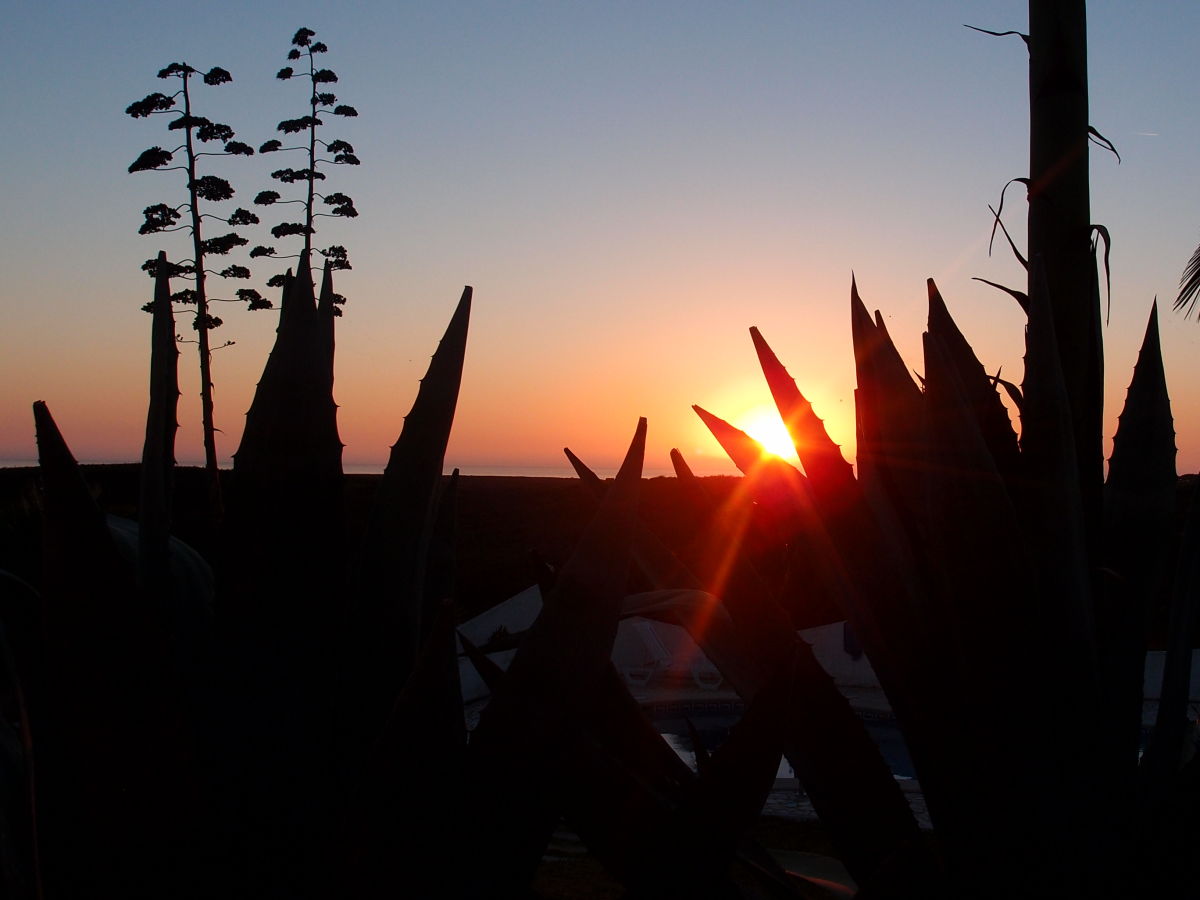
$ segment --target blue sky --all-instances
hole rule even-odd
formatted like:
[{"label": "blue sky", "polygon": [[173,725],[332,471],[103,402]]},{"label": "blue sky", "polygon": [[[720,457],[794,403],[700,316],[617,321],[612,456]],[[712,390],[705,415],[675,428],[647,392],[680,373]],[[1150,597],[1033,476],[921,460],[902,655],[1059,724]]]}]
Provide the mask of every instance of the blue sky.
[{"label": "blue sky", "polygon": [[[271,137],[277,120],[303,114],[303,88],[274,80],[296,27],[310,26],[330,48],[326,63],[342,77],[336,92],[362,115],[329,131],[352,142],[364,165],[331,173],[330,187],[353,195],[361,217],[329,227],[329,240],[348,246],[356,268],[338,280],[350,302],[339,332],[338,398],[348,461],[382,461],[463,283],[477,290],[472,336],[450,463],[557,464],[563,444],[603,466],[614,462],[640,414],[650,417],[650,466],[663,465],[672,445],[712,472],[724,469],[689,407],[696,402],[735,420],[768,401],[745,329],[758,324],[842,441],[851,438],[852,369],[846,299],[852,270],[869,306],[881,308],[912,368],[919,369],[925,277],[933,275],[985,363],[1019,374],[1022,323],[1014,304],[970,276],[1018,284],[1022,274],[1001,247],[988,258],[989,204],[1026,166],[1026,56],[1019,40],[989,38],[961,27],[1024,28],[1025,3],[1005,2],[305,3],[49,3],[10,3],[1,183],[7,209],[0,226],[4,351],[0,361],[0,457],[27,457],[33,451],[28,403],[46,398],[82,458],[134,458],[144,398],[147,284],[137,265],[168,241],[137,236],[143,206],[182,197],[173,175],[124,172],[141,150],[168,138],[161,121],[135,121],[122,114],[126,104],[162,87],[153,74],[172,60],[228,68],[236,81],[199,94],[204,110],[254,146]],[[1123,162],[1093,150],[1093,217],[1113,232],[1113,315],[1107,331],[1111,431],[1152,297],[1163,300],[1168,376],[1174,386],[1182,471],[1200,469],[1200,327],[1168,311],[1182,267],[1200,239],[1199,4],[1108,2],[1089,7],[1092,123],[1118,146]],[[268,315],[232,310],[217,336],[238,342],[215,358],[221,455],[231,454],[275,325]],[[200,455],[193,358],[185,346],[179,457]],[[221,168],[246,199],[268,186],[269,158]]]}]

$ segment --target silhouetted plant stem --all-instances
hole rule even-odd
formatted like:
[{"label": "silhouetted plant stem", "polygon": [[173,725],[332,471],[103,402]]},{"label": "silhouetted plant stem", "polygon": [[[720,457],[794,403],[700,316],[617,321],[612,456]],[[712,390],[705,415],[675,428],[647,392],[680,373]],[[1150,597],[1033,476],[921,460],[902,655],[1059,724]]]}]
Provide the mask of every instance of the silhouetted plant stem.
[{"label": "silhouetted plant stem", "polygon": [[[311,260],[314,211],[315,177],[309,177],[306,182],[304,249],[304,255]],[[310,114],[313,120],[317,120],[318,106],[316,72],[313,56],[311,51],[308,55],[310,70]],[[308,130],[308,171],[313,174],[316,170],[316,128],[311,126]]]},{"label": "silhouetted plant stem", "polygon": [[[188,128],[185,132],[185,150],[187,157],[187,166],[195,273],[196,325],[198,344],[203,442],[210,512],[215,517],[219,517],[221,508],[221,496],[216,446],[211,351],[209,335],[210,327],[206,289],[205,255],[196,187],[197,180],[196,157],[192,129]],[[188,79],[189,73],[183,73],[184,116],[192,116]]]},{"label": "silhouetted plant stem", "polygon": [[[210,314],[210,297],[207,291],[207,257],[225,255],[249,242],[234,231],[206,239],[202,231],[205,216],[235,226],[258,224],[258,216],[239,207],[226,217],[199,211],[200,200],[218,204],[233,198],[235,190],[227,180],[214,175],[199,175],[197,161],[200,156],[253,155],[253,148],[234,139],[233,128],[193,114],[190,78],[199,72],[186,63],[174,62],[158,72],[159,79],[179,78],[181,88],[168,96],[157,91],[125,108],[127,114],[136,119],[163,114],[173,115],[167,130],[183,132],[182,143],[169,150],[156,146],[146,150],[128,167],[129,172],[152,171],[184,171],[187,177],[188,202],[177,206],[161,203],[145,208],[141,235],[189,230],[192,244],[192,259],[170,264],[163,255],[144,264],[143,269],[157,276],[159,268],[166,267],[168,277],[193,276],[194,286],[171,295],[170,301],[196,305],[193,328],[197,333],[202,413],[202,430],[211,514],[214,519],[221,515],[220,485],[216,451],[210,330],[221,326],[221,319]],[[238,289],[236,298],[253,309],[270,308],[270,304],[254,289]],[[233,81],[228,71],[215,66],[201,76],[205,84],[215,86]],[[211,273],[223,278],[248,279],[251,271],[246,266],[232,265]],[[203,144],[217,140],[223,146],[220,152],[197,150],[196,142]],[[180,150],[186,155],[182,165],[169,165]],[[187,224],[179,224],[185,207],[189,213]],[[143,308],[153,310],[154,303]]]},{"label": "silhouetted plant stem", "polygon": [[[267,141],[260,146],[260,153],[303,151],[307,156],[307,167],[298,170],[288,167],[271,172],[271,178],[284,184],[304,183],[304,199],[284,199],[278,191],[261,191],[253,202],[265,206],[281,203],[295,203],[304,206],[303,221],[281,222],[270,229],[271,236],[278,239],[296,235],[303,235],[302,257],[310,260],[313,249],[312,236],[316,233],[315,219],[321,217],[357,217],[352,198],[340,192],[324,193],[316,192],[315,183],[326,179],[326,175],[318,169],[322,165],[359,165],[353,146],[343,140],[326,141],[317,137],[316,129],[327,122],[320,117],[322,113],[343,117],[355,117],[359,114],[353,107],[338,103],[336,95],[317,86],[337,84],[338,78],[333,70],[316,68],[315,55],[329,52],[324,42],[311,40],[316,35],[311,29],[301,28],[294,34],[287,58],[292,63],[308,57],[309,72],[296,72],[291,65],[278,70],[276,78],[287,81],[294,77],[309,78],[308,114],[300,118],[283,120],[276,127],[283,136],[307,133],[307,144],[284,147],[280,138]],[[345,247],[337,245],[316,249],[334,269],[351,269]],[[274,247],[259,245],[251,250],[250,255],[282,258]],[[284,284],[284,274],[277,274],[267,281],[268,286],[279,287]],[[318,199],[331,207],[329,212],[317,213],[314,204]],[[318,159],[318,145],[332,155],[332,159]],[[334,294],[334,303],[340,306],[345,299]],[[334,308],[334,315],[341,315],[340,309]]]}]

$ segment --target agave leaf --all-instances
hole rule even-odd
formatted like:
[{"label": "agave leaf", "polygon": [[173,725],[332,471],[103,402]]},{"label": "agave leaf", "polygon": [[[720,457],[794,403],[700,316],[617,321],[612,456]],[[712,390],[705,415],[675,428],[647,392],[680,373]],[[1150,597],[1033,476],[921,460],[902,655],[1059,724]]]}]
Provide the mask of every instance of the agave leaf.
[{"label": "agave leaf", "polygon": [[[137,590],[134,564],[123,559],[70,451],[44,402],[33,404],[43,486],[44,521],[42,607],[45,658],[34,725],[38,735],[38,774],[54,773],[41,782],[39,812],[45,812],[46,837],[64,864],[57,872],[69,892],[125,893],[130,884],[144,885],[149,895],[203,896],[207,888],[200,879],[179,893],[176,872],[196,863],[191,853],[201,851],[201,808],[192,739],[183,722],[183,695],[158,597],[148,598]],[[144,849],[147,857],[128,855],[129,841]]]},{"label": "agave leaf", "polygon": [[1143,513],[1147,519],[1161,520],[1171,515],[1177,476],[1175,464],[1176,450],[1173,420],[1163,364],[1159,335],[1157,303],[1152,306],[1146,330],[1113,443],[1107,482],[1108,492],[1116,496],[1127,494],[1130,498],[1149,495],[1152,508]]},{"label": "agave leaf", "polygon": [[[867,653],[886,682],[896,660],[883,638],[885,619],[896,614],[907,617],[906,606],[918,592],[909,574],[902,571],[901,554],[882,535],[861,501],[861,493],[851,470],[792,380],[755,328],[751,331],[777,405],[792,434],[800,460],[821,474],[808,479],[776,458],[749,471],[755,473],[754,496],[761,504],[766,497],[792,514],[792,520],[783,522],[787,535],[801,533],[823,565],[813,573],[825,589],[834,591],[856,631],[872,649]],[[693,407],[744,472],[751,438],[700,408]]]},{"label": "agave leaf", "polygon": [[685,725],[687,729],[695,761],[698,775],[702,780],[711,762],[711,754],[704,745],[701,738],[690,717],[685,717]]},{"label": "agave leaf", "polygon": [[174,320],[166,254],[159,252],[152,309],[152,321],[149,405],[140,474],[139,523],[139,578],[144,590],[161,593],[168,587],[168,550],[172,500],[172,480],[179,391],[177,370],[179,353],[175,339]]},{"label": "agave leaf", "polygon": [[331,602],[344,583],[346,567],[342,456],[329,356],[328,331],[323,333],[316,312],[311,274],[306,256],[302,257],[296,276],[285,283],[276,339],[257,386],[234,462],[225,545],[228,549],[222,613],[247,628],[276,632],[281,628],[311,641],[328,635]]},{"label": "agave leaf", "polygon": [[1172,593],[1168,629],[1168,642],[1158,709],[1153,729],[1142,764],[1142,768],[1152,813],[1160,815],[1177,784],[1176,780],[1186,733],[1191,717],[1188,712],[1189,688],[1193,658],[1192,639],[1200,612],[1200,553],[1196,550],[1200,541],[1200,505],[1194,495],[1190,503],[1180,543],[1174,589]]},{"label": "agave leaf", "polygon": [[1097,606],[1097,623],[1106,692],[1124,720],[1115,736],[1123,762],[1113,760],[1125,770],[1136,755],[1141,726],[1143,673],[1145,664],[1145,638],[1149,613],[1167,582],[1168,552],[1172,543],[1177,476],[1175,435],[1159,340],[1157,307],[1154,303],[1116,433],[1105,491],[1105,568],[1115,576],[1105,583],[1105,591]]},{"label": "agave leaf", "polygon": [[683,481],[696,482],[696,477],[684,458],[680,452],[673,447],[670,452],[670,458],[677,478]]},{"label": "agave leaf", "polygon": [[[459,483],[459,469],[455,468],[444,482],[434,504],[434,518],[431,524],[429,543],[426,556],[424,585],[425,593],[425,606],[422,612],[422,644],[428,639],[429,630],[445,605],[455,597],[457,502]],[[453,639],[450,644],[453,651]]]},{"label": "agave leaf", "polygon": [[730,855],[718,851],[694,818],[686,814],[686,802],[695,778],[645,716],[609,666],[587,716],[573,716],[565,729],[564,751],[569,750],[574,760],[564,779],[563,806],[565,816],[596,857],[638,896],[662,896],[681,888],[685,895],[703,888],[707,893],[725,882]]},{"label": "agave leaf", "polygon": [[[566,817],[606,868],[618,875],[637,896],[726,896],[729,889],[729,863],[753,866],[755,889],[744,896],[777,896],[786,878],[766,853],[744,838],[739,843],[735,828],[707,828],[707,819],[696,816],[696,778],[662,739],[610,667],[590,714],[574,718],[566,730],[566,747],[580,764],[571,767],[564,798]],[[743,797],[737,804],[739,809],[755,803]],[[738,843],[738,857],[733,859],[733,843]],[[770,776],[779,760],[771,760]]]},{"label": "agave leaf", "polygon": [[[931,458],[938,461],[925,472],[930,519],[931,558],[939,561],[934,621],[935,641],[949,647],[972,647],[970,657],[962,656],[961,663],[971,671],[978,660],[981,678],[988,672],[1004,672],[1013,636],[1028,624],[1026,617],[1035,611],[1012,601],[1010,584],[1027,582],[1031,576],[1027,551],[1021,540],[1016,511],[982,430],[975,404],[965,388],[953,355],[935,332],[924,335],[927,393],[927,425]],[[1004,684],[975,684],[987,696],[1008,694]]]},{"label": "agave leaf", "polygon": [[888,334],[878,310],[874,324],[858,293],[856,283],[852,278],[851,293],[851,320],[858,386],[855,396],[859,482],[877,515],[887,518],[896,529],[909,529],[911,543],[920,544],[918,534],[924,523],[924,497],[919,488],[920,480],[917,476],[924,464],[924,399]]},{"label": "agave leaf", "polygon": [[[671,550],[639,521],[633,547],[634,563],[653,589],[672,588],[699,588],[699,583],[695,576],[683,565]],[[608,486],[580,459],[568,448],[564,448],[564,452],[580,479],[597,501],[603,498]]]},{"label": "agave leaf", "polygon": [[114,553],[103,514],[95,502],[83,478],[82,473],[45,403],[39,400],[33,404],[48,543],[47,551],[51,554],[46,574],[67,577],[80,574],[70,570],[60,570],[55,563],[71,552],[112,558]]},{"label": "agave leaf", "polygon": [[[740,430],[698,406],[695,410],[739,468],[746,473],[746,481],[721,528],[734,527],[734,531],[725,536],[730,542],[710,548],[720,554],[733,554],[746,538],[748,516],[753,515],[752,528],[762,535],[760,543],[766,547],[787,548],[792,554],[791,561],[802,573],[799,579],[804,585],[804,610],[791,610],[798,616],[795,627],[809,627],[837,620],[846,616],[840,602],[849,597],[849,574],[814,506],[807,478],[780,458],[762,453],[758,443]],[[718,576],[712,585],[717,592],[724,593],[719,573],[711,573]],[[725,538],[713,537],[718,543]]]},{"label": "agave leaf", "polygon": [[[34,670],[30,656],[36,628],[22,620],[31,619],[37,614],[38,597],[29,584],[0,569],[0,663],[3,675],[0,693],[15,711],[16,728],[6,715],[0,724],[0,883],[14,900],[34,900],[43,896],[42,876],[36,862],[39,857],[35,810],[38,806],[36,786],[32,776],[34,762],[31,724],[22,670],[28,673]],[[16,640],[23,640],[27,645],[14,653]],[[14,620],[18,623],[15,633],[12,627]]]},{"label": "agave leaf", "polygon": [[797,469],[778,457],[764,452],[760,444],[744,432],[699,406],[692,407],[735,464],[748,478],[747,492],[760,506],[759,513],[764,531],[775,535],[777,543],[790,539],[807,525],[816,522],[807,478]]},{"label": "agave leaf", "polygon": [[[883,881],[899,848],[913,844],[919,831],[914,818],[870,735],[825,670],[817,662],[809,645],[795,636],[795,628],[745,551],[746,525],[746,496],[734,496],[729,504],[716,508],[701,495],[698,518],[708,536],[686,560],[724,603],[714,606],[706,593],[665,592],[626,598],[626,611],[674,622],[687,628],[708,657],[747,701],[753,701],[762,690],[772,683],[781,694],[781,678],[790,701],[777,713],[784,749],[836,845],[861,879]],[[797,600],[803,607],[822,605],[816,579],[806,579]]]},{"label": "agave leaf", "polygon": [[977,419],[980,432],[995,461],[995,467],[1005,477],[1015,476],[1018,465],[1019,452],[1017,436],[993,382],[953,320],[933,280],[928,278],[929,315],[928,320],[929,332],[937,337],[958,374],[958,378]]},{"label": "agave leaf", "polygon": [[[336,407],[332,394],[331,332],[321,326],[317,314],[311,273],[306,255],[301,258],[296,276],[285,283],[276,340],[258,385],[246,421],[241,443],[234,457],[239,488],[248,481],[271,486],[280,495],[305,492],[314,480],[322,482],[340,478],[342,446],[337,430]],[[298,509],[280,508],[273,523],[256,523],[256,528],[291,525]],[[254,505],[276,506],[283,497],[272,503],[266,498]],[[320,514],[333,515],[333,510],[321,509]],[[251,505],[249,501],[242,503],[243,509]]]},{"label": "agave leaf", "polygon": [[352,693],[360,703],[365,721],[381,721],[415,662],[421,631],[421,609],[424,597],[425,561],[433,519],[435,493],[442,476],[444,457],[457,403],[465,355],[473,289],[466,287],[430,365],[399,437],[392,449],[369,520],[357,573],[354,636],[358,683]]},{"label": "agave leaf", "polygon": [[[793,438],[797,453],[809,474],[807,485],[811,487],[814,504],[844,569],[856,584],[847,594],[846,610],[858,633],[867,632],[882,637],[881,618],[902,611],[906,600],[910,605],[922,590],[908,561],[908,549],[903,535],[883,533],[864,501],[860,485],[809,403],[758,331],[750,329],[765,376],[777,406]],[[872,639],[877,666],[888,667],[883,642]],[[893,603],[892,612],[884,612],[880,603]],[[865,603],[876,605],[868,613]]]},{"label": "agave leaf", "polygon": [[742,431],[697,405],[693,405],[693,409],[705,424],[740,471],[747,475],[753,474],[765,466],[781,471],[790,470],[799,474],[798,470],[784,462],[779,458],[766,453],[761,444]]},{"label": "agave leaf", "polygon": [[750,331],[760,363],[779,412],[792,437],[797,454],[817,492],[828,495],[845,490],[854,480],[851,466],[843,458],[839,447],[830,439],[822,421],[815,415],[811,403],[801,394],[793,380],[764,339],[758,329],[752,327]]},{"label": "agave leaf", "polygon": [[[637,518],[637,497],[646,437],[646,420],[641,418],[628,453],[593,522],[580,541],[580,546],[563,571],[538,620],[531,629],[527,640],[528,654],[519,654],[514,667],[524,655],[531,660],[565,655],[564,669],[558,669],[557,681],[570,680],[564,672],[576,671],[583,677],[598,670],[608,662],[624,594],[625,581]],[[574,644],[570,646],[559,643],[558,636],[569,631],[575,633]],[[578,643],[580,634],[588,636],[583,647]]]},{"label": "agave leaf", "polygon": [[321,288],[317,303],[318,330],[321,336],[322,343],[326,345],[329,383],[332,389],[334,374],[333,370],[335,353],[335,324],[337,313],[331,264],[328,259],[324,262]]},{"label": "agave leaf", "polygon": [[920,403],[920,390],[909,375],[907,367],[890,337],[880,312],[876,311],[873,323],[858,292],[856,283],[852,277],[851,294],[851,323],[856,365],[859,369],[860,386],[864,368],[869,373],[872,381],[881,382],[885,385],[891,401],[889,409],[894,405],[901,415]]},{"label": "agave leaf", "polygon": [[703,533],[714,510],[713,501],[678,449],[672,448],[669,455],[682,493],[681,502],[686,519],[695,526],[693,534]]},{"label": "agave leaf", "polygon": [[464,635],[459,631],[457,635],[469,660],[488,688],[493,694],[498,688],[505,675],[505,671]]},{"label": "agave leaf", "polygon": [[472,798],[472,814],[459,822],[463,838],[483,856],[460,874],[459,893],[465,896],[510,896],[526,889],[564,804],[564,791],[580,758],[575,754],[568,765],[561,745],[577,732],[578,709],[601,709],[616,679],[610,660],[629,565],[645,445],[646,423],[641,419],[619,473],[521,645],[507,675],[483,713],[467,750],[466,795]]},{"label": "agave leaf", "polygon": [[[696,616],[704,627],[689,626],[707,655],[749,701],[768,684],[791,698],[779,713],[785,752],[833,841],[858,877],[877,884],[900,877],[891,868],[902,847],[915,845],[918,833],[916,821],[872,738],[828,674],[815,659],[811,646],[795,636],[794,627],[744,549],[747,526],[743,512],[749,497],[737,492],[730,505],[715,508],[710,504],[702,519],[709,538],[697,544],[696,556],[687,559],[708,586],[722,598],[734,625],[734,639],[721,640],[723,617],[708,611],[702,603],[674,614]],[[819,578],[802,579],[796,606],[822,606]],[[754,681],[739,685],[739,670],[744,671],[751,662]],[[924,870],[931,865],[923,858],[915,867]],[[749,652],[749,661],[729,656]]]},{"label": "agave leaf", "polygon": [[348,806],[346,835],[351,874],[350,892],[355,896],[436,895],[444,885],[447,868],[452,865],[456,850],[445,841],[459,812],[459,795],[466,735],[454,642],[454,615],[452,602],[440,603],[415,666],[399,697],[379,738],[371,745],[356,771],[356,779]]},{"label": "agave leaf", "polygon": [[[793,699],[790,695],[790,678],[780,678],[758,692],[726,740],[701,767],[691,800],[702,827],[712,832],[714,843],[732,852],[742,835],[756,821],[773,786],[784,747],[784,728]],[[699,745],[693,730],[693,745]],[[702,751],[697,751],[698,765]]]}]

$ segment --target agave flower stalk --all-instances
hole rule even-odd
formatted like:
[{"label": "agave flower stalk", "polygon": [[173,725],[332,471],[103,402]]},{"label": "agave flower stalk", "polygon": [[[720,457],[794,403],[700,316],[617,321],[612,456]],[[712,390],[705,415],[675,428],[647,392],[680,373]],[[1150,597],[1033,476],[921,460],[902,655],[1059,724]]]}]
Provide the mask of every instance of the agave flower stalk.
[{"label": "agave flower stalk", "polygon": [[[182,86],[171,96],[156,92],[130,105],[125,112],[135,119],[158,114],[174,114],[167,128],[183,132],[183,143],[170,151],[157,146],[146,149],[129,167],[129,173],[144,171],[184,171],[187,177],[188,202],[175,207],[161,203],[145,208],[141,234],[189,231],[192,245],[192,259],[170,265],[164,258],[147,260],[142,268],[155,276],[160,265],[167,265],[171,276],[193,278],[193,286],[171,294],[172,301],[196,306],[193,327],[197,336],[201,389],[202,423],[205,463],[215,504],[220,505],[215,432],[210,331],[223,325],[222,320],[209,312],[215,298],[209,297],[207,275],[215,274],[223,278],[248,279],[251,273],[246,266],[232,265],[215,272],[205,268],[208,256],[222,256],[249,242],[235,232],[205,238],[204,219],[213,219],[235,227],[256,224],[259,218],[251,212],[239,207],[226,217],[201,212],[201,201],[218,204],[232,198],[235,190],[226,178],[200,173],[198,163],[201,156],[250,156],[255,151],[248,145],[235,139],[232,127],[194,114],[190,79],[199,71],[184,62],[174,62],[158,72],[159,79],[178,78]],[[238,289],[237,300],[246,303],[251,310],[272,306],[255,289]],[[227,70],[215,66],[201,76],[205,85],[220,85],[233,81]],[[224,149],[218,152],[203,150],[196,145],[218,140]],[[169,165],[181,150],[184,155],[183,165]],[[177,224],[186,210],[187,224]]]},{"label": "agave flower stalk", "polygon": [[[303,27],[294,34],[287,59],[292,62],[306,61],[308,71],[297,72],[292,66],[286,66],[277,73],[277,79],[309,78],[308,114],[299,118],[282,120],[276,130],[285,135],[304,135],[303,144],[286,148],[278,138],[261,144],[260,153],[296,151],[306,154],[306,167],[301,169],[283,168],[273,171],[271,177],[283,184],[303,183],[304,199],[283,200],[278,191],[262,191],[255,198],[255,204],[299,203],[303,209],[302,221],[282,222],[271,228],[271,235],[277,239],[298,235],[304,239],[299,259],[312,259],[315,219],[327,217],[353,218],[358,215],[351,197],[339,192],[324,194],[316,190],[316,182],[326,180],[326,174],[319,170],[322,165],[360,165],[351,144],[343,140],[326,141],[317,137],[317,129],[325,123],[323,114],[355,118],[358,114],[354,107],[338,103],[336,96],[324,87],[338,82],[337,74],[329,69],[317,67],[316,56],[328,52],[327,44],[313,40],[315,32]],[[318,251],[334,269],[351,269],[345,246],[332,245]],[[260,245],[251,249],[251,257],[279,257],[274,247]],[[283,286],[285,276],[278,273],[267,282],[269,287]],[[316,206],[318,200],[331,209],[327,212],[319,212]],[[338,296],[335,301],[340,305],[345,299]],[[322,153],[329,153],[332,158],[321,158]]]}]

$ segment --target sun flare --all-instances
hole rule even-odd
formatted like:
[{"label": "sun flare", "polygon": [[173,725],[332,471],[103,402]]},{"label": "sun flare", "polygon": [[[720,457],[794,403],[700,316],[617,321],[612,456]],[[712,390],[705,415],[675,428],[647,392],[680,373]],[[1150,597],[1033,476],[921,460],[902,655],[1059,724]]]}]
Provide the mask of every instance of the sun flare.
[{"label": "sun flare", "polygon": [[747,412],[736,425],[761,444],[766,452],[785,459],[796,460],[796,455],[791,438],[777,411],[772,408],[757,408]]}]

